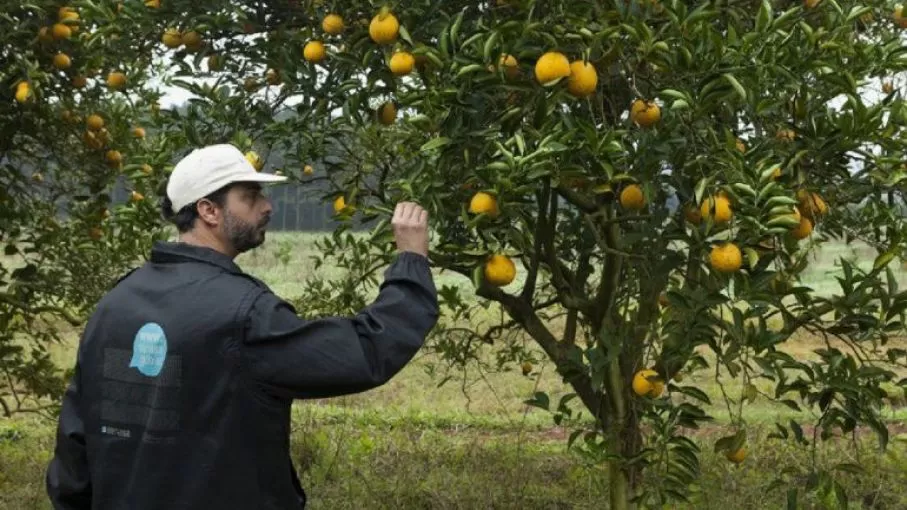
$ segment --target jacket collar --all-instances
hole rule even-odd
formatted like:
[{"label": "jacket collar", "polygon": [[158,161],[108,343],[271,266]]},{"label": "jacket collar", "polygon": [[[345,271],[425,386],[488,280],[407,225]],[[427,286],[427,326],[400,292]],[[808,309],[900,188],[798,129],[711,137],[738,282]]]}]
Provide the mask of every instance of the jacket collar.
[{"label": "jacket collar", "polygon": [[183,242],[177,242],[155,241],[152,247],[150,261],[156,263],[171,263],[200,262],[215,265],[232,273],[243,274],[243,272],[230,257],[211,248],[191,245]]}]

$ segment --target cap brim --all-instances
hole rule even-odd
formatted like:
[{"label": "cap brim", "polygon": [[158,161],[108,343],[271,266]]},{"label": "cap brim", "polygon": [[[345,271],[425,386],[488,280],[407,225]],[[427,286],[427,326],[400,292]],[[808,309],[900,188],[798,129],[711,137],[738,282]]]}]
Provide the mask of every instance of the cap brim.
[{"label": "cap brim", "polygon": [[237,181],[246,182],[273,183],[284,182],[288,180],[288,176],[283,176],[271,174],[263,173],[257,173],[254,175],[245,176]]}]

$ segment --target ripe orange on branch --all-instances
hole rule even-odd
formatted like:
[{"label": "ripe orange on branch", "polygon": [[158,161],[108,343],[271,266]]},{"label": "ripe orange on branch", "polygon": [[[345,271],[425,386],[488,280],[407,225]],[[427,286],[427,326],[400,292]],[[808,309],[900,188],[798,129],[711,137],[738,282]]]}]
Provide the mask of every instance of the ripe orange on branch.
[{"label": "ripe orange on branch", "polygon": [[545,85],[570,75],[571,71],[570,63],[564,54],[556,51],[551,51],[542,55],[537,61],[535,67],[535,77],[540,84]]}]

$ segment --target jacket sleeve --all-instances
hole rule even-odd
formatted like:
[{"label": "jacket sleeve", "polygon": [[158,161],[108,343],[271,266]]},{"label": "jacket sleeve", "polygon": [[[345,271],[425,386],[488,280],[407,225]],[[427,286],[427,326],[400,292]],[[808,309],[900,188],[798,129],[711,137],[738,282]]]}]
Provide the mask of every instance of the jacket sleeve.
[{"label": "jacket sleeve", "polygon": [[361,392],[385,384],[412,359],[437,321],[439,313],[437,294],[427,259],[419,254],[403,251],[387,269],[377,297],[373,303],[352,317],[335,317],[307,320],[299,317],[293,307],[269,291],[264,292],[252,303],[242,350],[247,373],[268,390],[286,398],[322,398]]},{"label": "jacket sleeve", "polygon": [[46,488],[52,507],[56,510],[88,510],[92,507],[91,494],[91,484],[87,456],[85,427],[80,412],[80,400],[81,376],[79,360],[77,361],[74,374],[64,395],[57,429],[55,450],[46,473]]}]

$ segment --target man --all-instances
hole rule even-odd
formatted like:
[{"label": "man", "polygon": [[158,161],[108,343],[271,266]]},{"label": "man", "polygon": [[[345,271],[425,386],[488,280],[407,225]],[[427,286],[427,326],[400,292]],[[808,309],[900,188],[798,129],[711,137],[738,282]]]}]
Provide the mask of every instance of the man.
[{"label": "man", "polygon": [[282,177],[256,172],[237,149],[227,144],[196,149],[176,165],[168,183],[163,213],[179,227],[179,242],[154,244],[149,261],[126,276],[103,298],[89,320],[80,343],[74,376],[64,397],[55,450],[45,481],[54,509],[300,509],[306,499],[288,454],[291,400],[358,393],[384,384],[413,358],[438,318],[437,295],[428,263],[427,211],[412,203],[397,204],[392,223],[399,255],[387,270],[377,300],[354,317],[305,320],[261,282],[241,272],[233,257],[262,244],[272,207],[261,191],[261,184],[282,181]]}]

